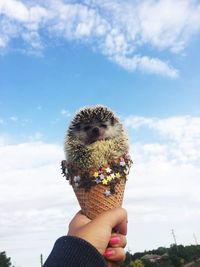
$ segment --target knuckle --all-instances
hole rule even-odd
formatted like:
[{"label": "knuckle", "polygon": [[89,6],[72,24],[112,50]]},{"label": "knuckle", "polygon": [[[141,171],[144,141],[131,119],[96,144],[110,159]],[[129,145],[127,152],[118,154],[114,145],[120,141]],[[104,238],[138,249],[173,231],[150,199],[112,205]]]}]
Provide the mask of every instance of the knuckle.
[{"label": "knuckle", "polygon": [[119,250],[118,248],[118,254],[117,261],[119,262],[123,262],[125,259],[126,255],[124,249],[120,248]]},{"label": "knuckle", "polygon": [[125,248],[127,244],[127,240],[125,236],[123,238],[123,248]]}]

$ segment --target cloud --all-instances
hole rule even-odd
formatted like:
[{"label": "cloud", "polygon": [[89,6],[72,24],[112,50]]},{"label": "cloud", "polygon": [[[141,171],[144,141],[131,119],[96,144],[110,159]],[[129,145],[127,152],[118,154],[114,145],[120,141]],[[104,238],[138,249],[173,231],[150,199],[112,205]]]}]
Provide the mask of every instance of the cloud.
[{"label": "cloud", "polygon": [[62,116],[66,117],[70,117],[71,115],[71,114],[68,110],[64,109],[62,109],[61,112],[60,112]]},{"label": "cloud", "polygon": [[13,122],[17,122],[18,121],[18,117],[14,116],[11,116],[9,119]]},{"label": "cloud", "polygon": [[117,56],[113,58],[113,60],[126,69],[130,71],[131,70],[136,70],[136,69],[149,73],[159,74],[162,75],[166,75],[172,78],[174,78],[178,77],[179,73],[178,70],[175,69],[164,62],[156,58],[150,58],[146,56],[145,57],[137,56],[132,57],[134,58],[129,58],[121,56]]},{"label": "cloud", "polygon": [[[130,183],[127,192],[127,205],[131,209],[130,203],[136,203],[135,209],[133,213],[136,217],[138,222],[164,222],[168,224],[178,225],[184,217],[185,225],[188,225],[190,220],[199,220],[199,215],[198,207],[200,203],[198,182],[200,173],[200,152],[199,154],[200,146],[200,117],[187,116],[171,117],[162,119],[158,118],[150,118],[135,116],[131,116],[125,119],[125,124],[127,128],[131,128],[134,132],[138,132],[137,137],[141,134],[153,132],[154,142],[151,138],[145,142],[139,139],[132,147],[134,158],[134,165],[131,176],[134,178],[128,182]],[[142,212],[141,206],[145,206],[146,212]],[[184,243],[184,239],[180,242]]]},{"label": "cloud", "polygon": [[184,163],[189,162],[194,164],[199,162],[200,156],[200,117],[194,117],[187,115],[189,116],[172,117],[163,119],[155,118],[148,118],[131,116],[125,119],[125,123],[127,127],[131,127],[133,129],[139,129],[145,127],[150,130],[152,130],[158,134],[159,134],[158,139],[162,138],[163,140],[162,142],[167,140],[168,144],[167,152],[168,158],[172,161],[178,161]]},{"label": "cloud", "polygon": [[[137,1],[123,1],[119,0],[115,1],[100,0],[67,1],[59,0],[35,1],[3,0],[0,4],[0,12],[1,16],[0,23],[0,47],[3,51],[12,46],[12,40],[16,39],[21,39],[24,48],[33,51],[42,51],[48,43],[46,39],[58,39],[62,41],[67,41],[76,40],[86,43],[94,49],[98,50],[108,58],[125,69],[130,71],[141,70],[146,72],[164,75],[174,78],[179,75],[178,70],[171,65],[167,60],[159,58],[164,51],[172,53],[181,53],[187,45],[193,35],[199,33],[200,27],[200,6],[198,1],[187,0],[179,1],[166,0],[162,1],[149,0]],[[159,54],[156,58],[144,53],[143,47],[146,52],[148,47]]]},{"label": "cloud", "polygon": [[39,132],[35,132],[33,135],[29,136],[29,140],[32,142],[42,140],[42,139],[44,136],[44,134],[38,131]]},{"label": "cloud", "polygon": [[[1,215],[0,226],[0,247],[6,250],[13,260],[17,261],[20,266],[26,266],[24,258],[24,249],[28,253],[31,263],[27,266],[36,266],[40,253],[43,252],[45,256],[49,253],[55,239],[66,231],[67,219],[78,209],[78,205],[74,196],[71,188],[61,175],[60,162],[64,157],[62,147],[37,141],[12,145],[5,144],[2,139],[0,150],[1,159],[0,166],[1,173],[0,178],[1,187],[0,202],[0,211]],[[34,246],[34,253],[30,252]],[[36,244],[35,239],[37,239],[37,246]]]},{"label": "cloud", "polygon": [[[168,246],[174,241],[170,237],[170,229],[174,228],[178,236],[178,243],[187,244],[194,243],[192,232],[196,232],[200,235],[197,224],[200,218],[199,208],[200,202],[199,192],[200,158],[200,145],[199,141],[200,136],[199,117],[186,116],[172,117],[162,119],[147,117],[131,116],[125,119],[125,123],[135,141],[131,147],[134,162],[129,181],[127,185],[125,197],[125,204],[129,213],[129,223],[134,230],[129,242],[133,239],[139,241],[136,245],[131,248],[138,252],[138,247],[142,250],[158,246]],[[145,242],[141,241],[141,232],[145,233]]]},{"label": "cloud", "polygon": [[[170,237],[170,231],[173,227],[179,236],[178,243],[189,244],[193,242],[192,233],[196,232],[197,236],[200,235],[198,223],[200,219],[199,207],[200,203],[199,191],[200,161],[199,126],[200,118],[189,116],[171,117],[162,119],[130,116],[125,121],[125,125],[132,130],[131,137],[136,132],[140,133],[153,130],[154,136],[154,143],[150,136],[145,142],[138,137],[131,145],[131,154],[134,162],[126,188],[124,205],[129,215],[129,226],[133,230],[128,233],[128,243],[131,250],[137,251],[165,245],[169,246],[173,241]],[[58,145],[37,141],[32,141],[13,145],[9,145],[2,136],[0,140],[0,160],[1,177],[0,212],[1,216],[0,225],[0,246],[7,250],[13,259],[17,260],[20,266],[32,267],[36,265],[38,255],[43,251],[47,257],[56,238],[66,233],[67,224],[79,207],[72,189],[61,175],[60,162],[64,157],[63,148]],[[26,247],[26,252],[29,257],[35,258],[27,264],[24,259],[24,247]]]}]

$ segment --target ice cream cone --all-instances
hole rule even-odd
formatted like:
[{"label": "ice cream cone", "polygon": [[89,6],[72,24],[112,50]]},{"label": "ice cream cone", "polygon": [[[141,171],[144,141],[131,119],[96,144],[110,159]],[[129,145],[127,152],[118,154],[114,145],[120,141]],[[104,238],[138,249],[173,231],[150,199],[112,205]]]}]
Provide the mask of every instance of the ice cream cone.
[{"label": "ice cream cone", "polygon": [[123,199],[126,181],[132,162],[129,156],[127,154],[111,162],[109,162],[104,166],[100,166],[98,169],[82,170],[72,163],[65,161],[67,160],[62,161],[62,170],[64,175],[69,182],[72,186],[81,208],[83,214],[92,220],[99,214],[110,209],[122,206]]},{"label": "ice cream cone", "polygon": [[[86,192],[84,188],[77,188],[73,186],[74,191],[77,198],[83,214],[87,216],[91,220],[95,218],[95,217],[103,212],[113,208],[121,207],[122,205],[126,181],[123,178],[115,187],[115,194],[109,194],[109,190],[109,186],[106,186],[99,184],[93,187],[88,191],[87,190]],[[105,192],[107,192],[108,196],[107,197]]]}]

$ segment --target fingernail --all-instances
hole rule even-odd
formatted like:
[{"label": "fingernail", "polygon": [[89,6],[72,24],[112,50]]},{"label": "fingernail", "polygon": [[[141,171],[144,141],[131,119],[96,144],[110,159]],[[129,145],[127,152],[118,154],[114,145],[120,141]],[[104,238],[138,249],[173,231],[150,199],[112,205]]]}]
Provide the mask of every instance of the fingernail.
[{"label": "fingernail", "polygon": [[104,257],[108,258],[114,255],[115,253],[115,251],[113,250],[109,250],[111,249],[107,250],[104,252]]},{"label": "fingernail", "polygon": [[109,242],[111,245],[114,245],[119,243],[120,242],[120,238],[117,236],[115,236],[111,238]]}]

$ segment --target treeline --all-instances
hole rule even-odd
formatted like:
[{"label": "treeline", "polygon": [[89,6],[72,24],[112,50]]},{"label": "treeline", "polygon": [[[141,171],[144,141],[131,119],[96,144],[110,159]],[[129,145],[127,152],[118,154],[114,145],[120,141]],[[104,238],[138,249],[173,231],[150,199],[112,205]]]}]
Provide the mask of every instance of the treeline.
[{"label": "treeline", "polygon": [[161,247],[157,248],[159,249],[149,250],[151,251],[138,252],[134,254],[132,254],[129,252],[126,253],[126,257],[125,262],[120,266],[123,267],[181,267],[189,263],[193,262],[197,262],[196,266],[200,266],[200,245],[193,245],[187,246],[179,245],[177,246],[173,244],[169,248]]},{"label": "treeline", "polygon": [[[160,247],[157,249],[142,252],[138,252],[132,255],[130,251],[126,253],[126,258],[124,262],[120,267],[181,267],[187,264],[192,262],[197,263],[194,267],[200,267],[200,245],[195,245],[185,246],[181,245],[175,246],[177,245],[171,245],[170,248]],[[11,259],[6,255],[5,251],[0,253],[0,267],[15,267],[11,263]]]},{"label": "treeline", "polygon": [[[5,251],[2,252],[0,252],[0,267],[11,267],[12,263],[11,264],[11,259],[9,256],[8,258]],[[13,265],[12,267],[14,267]]]}]

